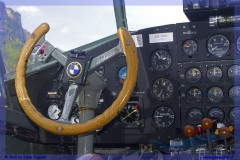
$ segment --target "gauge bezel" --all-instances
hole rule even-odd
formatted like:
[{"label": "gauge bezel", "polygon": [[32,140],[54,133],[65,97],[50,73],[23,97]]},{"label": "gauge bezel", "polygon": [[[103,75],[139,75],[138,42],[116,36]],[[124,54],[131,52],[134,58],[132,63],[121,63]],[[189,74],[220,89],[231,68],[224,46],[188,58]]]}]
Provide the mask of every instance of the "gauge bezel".
[{"label": "gauge bezel", "polygon": [[[208,87],[207,93],[207,97],[209,102],[214,103],[220,103],[224,98],[224,92],[222,88],[218,86],[213,86],[209,88]],[[217,101],[214,101],[210,100],[209,95],[209,91],[214,88],[218,88],[221,89],[223,97],[222,96],[221,100]]]},{"label": "gauge bezel", "polygon": [[[165,49],[164,49],[158,48],[160,49],[157,49],[151,52],[150,61],[150,68],[151,66],[154,71],[163,72],[169,69],[169,67],[170,69],[173,62],[173,58],[169,50]],[[169,66],[168,64],[167,68],[162,69],[158,69],[153,65],[152,60],[152,59],[156,52],[160,51],[158,52],[163,51],[165,52],[169,55],[170,59],[171,60]]]},{"label": "gauge bezel", "polygon": [[[213,81],[211,82],[220,81],[223,77],[223,72],[222,68],[216,65],[214,66],[209,66],[211,67],[207,68],[206,72],[206,75],[208,79],[208,80]],[[221,77],[219,77],[221,78],[217,77],[219,79],[213,79],[209,78],[208,74],[212,68],[215,68],[213,67],[219,68],[221,71]]]},{"label": "gauge bezel", "polygon": [[[176,116],[174,110],[173,111],[172,107],[165,105],[161,106],[154,107],[156,108],[153,110],[152,117],[153,123],[156,129],[166,129],[172,127],[174,125],[176,118]],[[167,127],[162,127],[157,124],[155,118],[155,114],[157,111],[158,110],[162,108],[166,108],[171,110],[170,111],[173,113],[174,117],[173,120],[170,125],[166,126]]]},{"label": "gauge bezel", "polygon": [[[193,66],[189,68],[188,67],[185,73],[186,80],[191,83],[193,84],[196,83],[200,82],[202,78],[202,73],[200,68]],[[194,81],[190,81],[187,77],[188,70],[189,72],[191,69],[195,69],[199,70],[200,74],[200,79],[197,79],[199,80],[192,82]]]},{"label": "gauge bezel", "polygon": [[[169,99],[173,96],[175,90],[174,89],[174,83],[168,79],[166,78],[161,78],[163,77],[159,78],[158,78],[153,81],[151,87],[151,93],[155,99],[159,100],[160,101],[165,101]],[[154,85],[156,81],[161,80],[159,79],[163,79],[169,81],[172,87],[172,91],[170,95],[167,97],[163,98],[159,98],[153,91],[153,85]]]},{"label": "gauge bezel", "polygon": [[194,125],[196,125],[200,123],[202,121],[200,120],[199,122],[193,123],[193,121],[190,121],[188,117],[188,116],[190,112],[191,111],[195,109],[198,109],[196,110],[200,111],[201,115],[202,115],[201,119],[205,118],[204,117],[204,113],[201,109],[196,107],[191,107],[193,108],[189,108],[186,113],[186,121],[191,124]]},{"label": "gauge bezel", "polygon": [[[221,58],[225,57],[230,50],[231,48],[231,44],[229,39],[228,36],[225,35],[221,33],[217,33],[209,37],[208,38],[206,45],[206,46],[208,53],[211,53],[209,54],[217,58]],[[214,38],[214,37],[218,37],[216,36],[222,36],[227,40],[229,45],[228,44],[228,49],[229,50],[225,51],[225,53],[220,56],[216,55],[216,53],[213,53],[213,52],[209,50],[209,46],[208,45],[210,44],[210,40]]]},{"label": "gauge bezel", "polygon": [[[187,56],[191,57],[197,53],[199,48],[198,46],[198,42],[194,39],[187,39],[183,41],[182,46],[182,50]],[[194,53],[192,54],[187,53],[184,49],[184,43],[188,41],[194,41],[197,47]]]},{"label": "gauge bezel", "polygon": [[[192,86],[194,87],[191,87],[187,90],[186,95],[186,101],[189,103],[193,104],[200,103],[203,99],[203,95],[204,97],[203,92],[199,87]],[[188,93],[192,90],[194,89],[198,89],[201,93],[201,99],[199,101],[195,102],[190,102],[188,99]]]},{"label": "gauge bezel", "polygon": [[222,114],[223,112],[223,116],[222,120],[218,121],[220,122],[224,122],[226,114],[225,116],[225,114],[224,109],[223,109],[219,107],[212,107],[210,108],[209,108],[207,113],[207,117],[210,118],[209,113],[210,115],[210,111],[213,111],[211,110],[216,109],[221,110]]}]

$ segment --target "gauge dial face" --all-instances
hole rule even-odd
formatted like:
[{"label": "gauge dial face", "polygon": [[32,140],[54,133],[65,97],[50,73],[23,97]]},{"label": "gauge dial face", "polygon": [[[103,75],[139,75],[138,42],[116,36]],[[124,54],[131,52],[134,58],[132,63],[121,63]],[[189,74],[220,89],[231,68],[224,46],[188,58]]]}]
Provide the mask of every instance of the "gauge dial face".
[{"label": "gauge dial face", "polygon": [[196,124],[200,124],[200,123],[203,118],[203,114],[201,110],[197,108],[194,108],[190,109],[187,113],[187,119],[188,123],[193,124],[193,125]]},{"label": "gauge dial face", "polygon": [[224,116],[225,116],[224,112],[221,108],[215,107],[213,108],[211,108],[208,112],[208,118],[215,120],[218,122],[222,122],[224,120]]},{"label": "gauge dial face", "polygon": [[165,128],[169,127],[173,124],[175,117],[175,116],[172,110],[168,107],[159,107],[154,113],[153,117],[154,121],[157,126],[157,127],[161,128]]},{"label": "gauge dial face", "polygon": [[222,89],[218,87],[213,87],[209,89],[208,94],[209,101],[216,103],[221,101],[223,98],[224,97]]},{"label": "gauge dial face", "polygon": [[202,99],[202,91],[200,89],[196,88],[192,88],[188,90],[187,95],[187,101],[191,103],[197,103],[201,101]]},{"label": "gauge dial face", "polygon": [[[240,108],[239,107],[236,107],[232,108],[229,112],[229,117],[231,122],[234,122],[235,118],[235,117],[240,117]],[[240,118],[238,118],[238,119],[239,119]],[[239,122],[238,121],[238,123],[239,123]]]},{"label": "gauge dial face", "polygon": [[229,97],[235,102],[239,102],[240,100],[240,86],[236,86],[232,87],[229,91]]},{"label": "gauge dial face", "polygon": [[231,79],[236,79],[240,78],[240,65],[235,65],[231,66],[228,70],[228,77]]},{"label": "gauge dial face", "polygon": [[72,116],[70,119],[70,123],[72,124],[76,124],[80,122],[78,117],[76,116]]},{"label": "gauge dial face", "polygon": [[166,70],[171,66],[172,62],[172,58],[170,54],[167,50],[159,50],[155,51],[152,55],[151,60],[151,64],[154,69],[158,71],[164,71]]},{"label": "gauge dial face", "polygon": [[216,57],[220,58],[221,57],[222,57],[229,51],[230,45],[229,39],[225,36],[220,34],[216,34],[218,35],[215,35],[209,38],[207,45],[209,53]]},{"label": "gauge dial face", "polygon": [[58,106],[53,104],[54,105],[50,105],[48,109],[48,115],[50,119],[55,120],[59,119],[60,117],[61,111]]},{"label": "gauge dial face", "polygon": [[117,76],[118,74],[118,77],[119,83],[123,84],[126,78],[127,70],[127,66],[122,66],[119,70]]},{"label": "gauge dial face", "polygon": [[215,81],[219,81],[222,77],[223,74],[221,68],[220,68],[216,66],[212,66],[214,67],[210,67],[207,71],[207,77],[209,80],[214,82]]},{"label": "gauge dial face", "polygon": [[191,56],[195,54],[197,52],[198,46],[195,40],[186,40],[183,44],[182,48],[183,48],[184,53],[185,53],[189,56]]},{"label": "gauge dial face", "polygon": [[161,79],[158,79],[153,83],[152,88],[152,92],[155,97],[160,100],[165,100],[170,98],[174,90],[173,84],[169,80],[164,78],[159,78]]},{"label": "gauge dial face", "polygon": [[237,50],[240,51],[240,36],[239,36],[236,43],[237,45]]},{"label": "gauge dial face", "polygon": [[140,123],[139,124],[140,114],[139,105],[137,104],[127,104],[127,106],[125,106],[125,108],[121,111],[120,116],[120,120],[124,125],[129,126],[135,125],[139,125]]},{"label": "gauge dial face", "polygon": [[186,73],[186,78],[189,82],[194,83],[199,82],[201,79],[201,73],[199,69],[194,67],[193,68],[189,68],[187,72]]}]

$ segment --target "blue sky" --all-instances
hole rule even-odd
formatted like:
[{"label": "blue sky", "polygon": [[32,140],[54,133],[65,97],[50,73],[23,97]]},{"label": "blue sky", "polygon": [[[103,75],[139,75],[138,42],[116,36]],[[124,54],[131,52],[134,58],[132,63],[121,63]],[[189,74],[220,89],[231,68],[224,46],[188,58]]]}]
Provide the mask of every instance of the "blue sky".
[{"label": "blue sky", "polygon": [[[69,50],[80,46],[112,34],[116,33],[116,27],[113,7],[110,5],[77,5],[73,6],[69,5],[46,5],[42,6],[24,3],[21,5],[9,5],[12,0],[8,1],[7,6],[12,8],[17,11],[21,13],[22,17],[22,23],[24,28],[31,32],[42,22],[47,22],[50,24],[51,28],[50,32],[46,35],[47,40],[57,47],[63,50]],[[131,30],[136,30],[149,27],[157,26],[182,22],[186,22],[188,21],[182,10],[182,6],[180,5],[175,6],[173,5],[168,6],[158,5],[128,5],[126,2],[126,9],[129,28]]]}]

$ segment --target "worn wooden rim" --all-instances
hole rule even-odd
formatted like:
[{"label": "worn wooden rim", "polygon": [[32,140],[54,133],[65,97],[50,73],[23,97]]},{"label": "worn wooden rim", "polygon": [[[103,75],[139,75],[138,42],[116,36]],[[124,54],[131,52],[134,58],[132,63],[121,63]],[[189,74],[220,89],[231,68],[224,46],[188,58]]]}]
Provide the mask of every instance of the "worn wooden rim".
[{"label": "worn wooden rim", "polygon": [[26,114],[35,124],[49,132],[59,135],[69,135],[67,136],[85,134],[93,131],[104,126],[116,117],[121,111],[124,107],[128,101],[135,86],[137,80],[138,66],[138,61],[136,48],[131,36],[127,29],[123,28],[118,29],[117,34],[121,42],[124,52],[126,56],[127,66],[127,77],[119,94],[117,98],[109,108],[104,112],[100,115],[89,121],[85,123],[77,124],[67,124],[54,121],[47,118],[37,111],[36,107],[32,103],[28,95],[26,87],[26,78],[25,80],[26,72],[26,68],[28,59],[34,48],[37,42],[48,32],[50,27],[47,23],[43,23],[35,30],[27,40],[20,53],[16,68],[15,81],[15,86],[18,99],[22,108]]}]

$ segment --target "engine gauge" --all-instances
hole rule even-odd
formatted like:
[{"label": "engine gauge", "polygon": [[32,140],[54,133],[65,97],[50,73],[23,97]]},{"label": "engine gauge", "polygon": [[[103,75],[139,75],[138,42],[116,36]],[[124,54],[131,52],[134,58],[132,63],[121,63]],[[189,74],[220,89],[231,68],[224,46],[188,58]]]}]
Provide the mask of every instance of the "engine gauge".
[{"label": "engine gauge", "polygon": [[48,109],[48,115],[50,119],[55,120],[59,119],[62,111],[61,111],[57,105],[53,104],[54,105],[50,105]]},{"label": "engine gauge", "polygon": [[222,89],[218,87],[213,87],[208,90],[208,95],[209,101],[216,103],[221,101],[223,98],[224,97]]},{"label": "engine gauge", "polygon": [[236,79],[240,78],[240,65],[235,65],[231,66],[228,70],[228,77],[231,79]]},{"label": "engine gauge", "polygon": [[216,66],[212,66],[214,67],[210,67],[207,71],[207,78],[211,81],[216,82],[214,81],[219,81],[222,77],[223,74],[221,68],[220,68]]},{"label": "engine gauge", "polygon": [[76,124],[80,122],[78,117],[76,116],[72,116],[70,119],[70,123],[72,124]]},{"label": "engine gauge", "polygon": [[159,78],[161,79],[158,79],[153,83],[152,88],[152,92],[155,97],[160,100],[165,100],[170,98],[174,90],[174,88],[172,82],[167,79],[163,78]]},{"label": "engine gauge", "polygon": [[229,91],[229,97],[235,102],[239,102],[240,100],[240,86],[236,86],[232,87]]},{"label": "engine gauge", "polygon": [[200,89],[196,88],[192,88],[188,90],[187,95],[187,101],[191,103],[196,103],[201,101],[202,99],[202,91]]},{"label": "engine gauge", "polygon": [[208,116],[209,118],[217,121],[218,122],[222,122],[224,120],[224,116],[225,116],[224,112],[221,108],[215,107],[213,108],[211,108],[208,112]]},{"label": "engine gauge", "polygon": [[135,125],[139,125],[140,123],[139,124],[140,114],[139,105],[137,104],[127,104],[127,106],[125,106],[125,108],[121,111],[120,116],[120,121],[125,125],[130,126]]},{"label": "engine gauge", "polygon": [[196,108],[191,108],[187,113],[187,119],[188,123],[195,125],[196,124],[200,124],[200,123],[204,116],[203,115],[202,111],[200,109]]},{"label": "engine gauge", "polygon": [[237,46],[237,50],[240,51],[240,35],[237,39],[237,43],[236,41]]},{"label": "engine gauge", "polygon": [[119,70],[117,76],[118,74],[118,77],[119,83],[123,84],[126,78],[127,70],[127,66],[122,66]]},{"label": "engine gauge", "polygon": [[175,119],[175,116],[173,111],[168,107],[160,107],[156,109],[153,116],[154,121],[157,126],[157,127],[161,128],[165,128],[170,127],[173,123]]},{"label": "engine gauge", "polygon": [[[229,112],[229,118],[231,122],[235,122],[234,121],[236,117],[240,117],[240,108],[239,107],[236,107],[232,108]],[[238,123],[239,123],[239,122],[238,121]]]},{"label": "engine gauge", "polygon": [[194,68],[189,68],[187,72],[186,73],[186,78],[189,82],[194,83],[195,83],[201,80],[201,72],[198,68],[192,67]]},{"label": "engine gauge", "polygon": [[151,60],[151,64],[154,69],[158,71],[164,71],[168,69],[172,63],[172,58],[170,54],[167,50],[159,50],[155,51],[152,55]]},{"label": "engine gauge", "polygon": [[182,48],[183,48],[184,53],[185,53],[189,56],[191,56],[195,54],[197,52],[198,46],[195,40],[186,40],[183,44]]},{"label": "engine gauge", "polygon": [[209,38],[208,41],[207,45],[209,53],[216,57],[218,57],[218,58],[222,57],[229,51],[230,45],[229,39],[225,36],[220,34],[216,34],[218,35],[215,35]]}]

